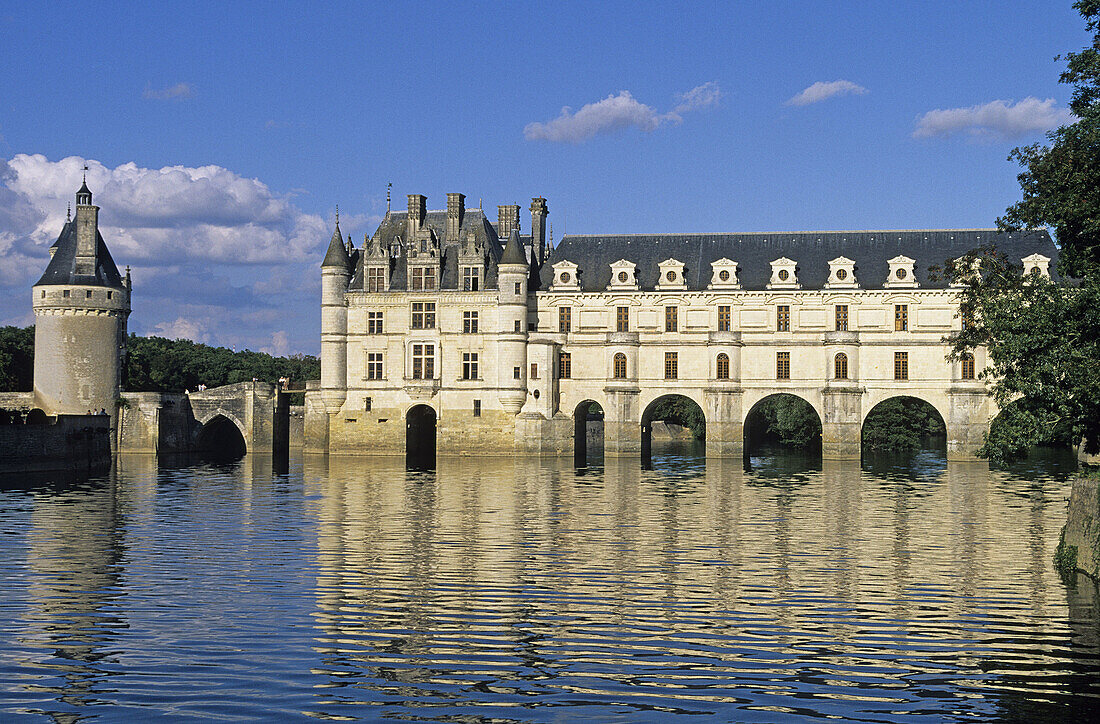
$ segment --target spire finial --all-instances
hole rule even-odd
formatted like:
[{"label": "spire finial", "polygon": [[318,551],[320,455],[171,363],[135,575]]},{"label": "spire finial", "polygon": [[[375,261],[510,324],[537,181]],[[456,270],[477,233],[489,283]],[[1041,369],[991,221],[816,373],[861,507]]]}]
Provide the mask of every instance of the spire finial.
[{"label": "spire finial", "polygon": [[88,169],[88,165],[85,163],[83,167],[83,180],[86,184],[86,174]]},{"label": "spire finial", "polygon": [[391,212],[390,211],[391,205],[391,194],[392,182],[388,182],[387,185],[386,197],[387,205],[387,213]]},{"label": "spire finial", "polygon": [[338,204],[336,204],[335,207],[335,221],[337,227],[339,223],[339,211]]},{"label": "spire finial", "polygon": [[67,221],[71,221],[71,203],[70,201],[67,205]]},{"label": "spire finial", "polygon": [[553,222],[550,222],[549,227],[549,239],[550,245],[552,248],[553,244]]}]

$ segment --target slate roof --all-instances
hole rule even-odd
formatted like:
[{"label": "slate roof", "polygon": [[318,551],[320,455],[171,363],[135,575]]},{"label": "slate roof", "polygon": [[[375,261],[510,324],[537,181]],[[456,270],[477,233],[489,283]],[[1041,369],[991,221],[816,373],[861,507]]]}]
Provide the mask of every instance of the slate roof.
[{"label": "slate roof", "polygon": [[[459,289],[461,285],[458,259],[461,244],[465,243],[468,234],[472,232],[476,241],[487,248],[489,259],[485,272],[484,289],[496,288],[497,268],[503,249],[494,227],[488,220],[481,209],[465,209],[458,241],[445,241],[447,210],[427,211],[423,228],[431,228],[440,242],[442,258],[442,268],[439,289]],[[382,248],[393,249],[394,238],[400,237],[403,249],[391,261],[390,290],[403,290],[407,288],[407,249],[406,226],[407,212],[391,212],[387,214],[371,238],[371,243],[381,244]],[[359,290],[364,289],[364,273],[361,260],[366,257],[363,253],[348,289]]]},{"label": "slate roof", "polygon": [[97,264],[94,275],[78,275],[74,273],[77,244],[76,221],[67,221],[57,240],[52,246],[55,250],[54,254],[42,276],[35,285],[74,285],[101,286],[115,288],[124,288],[123,280],[101,236],[97,230]]},{"label": "slate roof", "polygon": [[608,235],[566,235],[556,247],[541,272],[541,288],[548,289],[553,280],[552,264],[567,260],[577,264],[581,273],[579,279],[583,291],[603,291],[610,281],[610,264],[623,258],[637,264],[637,276],[640,289],[654,289],[659,276],[658,263],[673,258],[685,264],[685,279],[688,290],[704,290],[712,279],[711,263],[723,257],[738,262],[738,278],[744,290],[764,290],[771,278],[770,262],[784,256],[797,262],[797,277],[803,289],[822,289],[829,276],[829,260],[843,256],[855,261],[858,285],[864,289],[883,289],[889,270],[888,260],[900,255],[915,259],[915,275],[921,288],[946,288],[946,280],[930,281],[927,267],[943,264],[981,246],[992,245],[1015,262],[1037,252],[1052,259],[1051,270],[1053,276],[1059,253],[1047,230],[1002,233],[994,229],[971,229],[967,230],[912,230]]},{"label": "slate roof", "polygon": [[346,250],[339,226],[337,222],[325,256],[321,266],[324,267],[341,267],[349,270],[351,261]]}]

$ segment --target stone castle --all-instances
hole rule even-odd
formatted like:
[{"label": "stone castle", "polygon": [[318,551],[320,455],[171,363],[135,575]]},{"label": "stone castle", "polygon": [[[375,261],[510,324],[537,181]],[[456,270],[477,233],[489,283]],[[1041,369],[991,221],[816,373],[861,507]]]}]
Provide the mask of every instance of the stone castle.
[{"label": "stone castle", "polygon": [[[775,394],[791,394],[809,402],[821,420],[824,458],[859,458],[862,424],[876,404],[905,395],[929,402],[945,422],[949,459],[972,459],[996,410],[978,373],[985,365],[983,351],[951,363],[945,336],[959,328],[958,290],[929,275],[929,268],[991,243],[1030,273],[1049,275],[1058,252],[1046,230],[1004,234],[993,229],[565,236],[556,247],[547,237],[547,200],[532,198],[529,233],[522,233],[519,205],[500,206],[495,224],[480,209],[467,209],[463,194],[450,193],[445,210],[429,211],[424,195],[410,195],[406,212],[389,212],[359,249],[336,226],[321,266],[321,380],[308,385],[299,438],[308,452],[354,455],[441,453],[466,455],[569,454],[584,450],[593,409],[601,412],[603,449],[608,456],[647,455],[657,402],[673,394],[697,402],[705,418],[707,456],[740,458],[745,449],[746,422],[758,403]],[[293,417],[279,391],[259,383],[190,394],[124,393],[120,384],[131,298],[130,273],[120,274],[98,230],[98,209],[85,182],[77,193],[75,215],[62,227],[43,277],[32,287],[36,332],[34,393],[14,401],[52,415],[80,415],[105,409],[112,417],[114,449],[151,452],[194,450],[219,429],[236,430],[248,451],[286,449]]]},{"label": "stone castle", "polygon": [[671,394],[695,401],[705,414],[707,456],[741,457],[746,421],[757,402],[777,393],[793,394],[809,402],[822,420],[824,458],[859,458],[862,423],[876,404],[896,396],[912,396],[930,403],[945,421],[949,459],[972,459],[996,410],[978,374],[985,362],[982,352],[950,363],[944,336],[959,328],[957,290],[929,276],[928,269],[990,243],[1031,272],[1048,275],[1058,252],[1046,230],[1002,234],[995,229],[565,236],[555,248],[547,241],[547,200],[532,198],[529,234],[521,233],[519,205],[499,206],[495,225],[478,209],[466,209],[463,194],[450,193],[445,210],[429,211],[423,195],[410,195],[406,212],[389,212],[358,250],[336,227],[321,267],[321,382],[306,395],[305,449],[348,455],[400,454],[425,444],[447,455],[569,454],[583,444],[584,420],[595,402],[603,412],[605,455],[633,456],[647,453],[655,402]]}]

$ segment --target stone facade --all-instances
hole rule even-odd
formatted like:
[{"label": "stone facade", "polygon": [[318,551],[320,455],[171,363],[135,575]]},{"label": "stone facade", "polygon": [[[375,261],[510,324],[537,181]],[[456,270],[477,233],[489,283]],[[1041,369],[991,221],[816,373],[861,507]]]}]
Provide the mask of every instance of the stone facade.
[{"label": "stone facade", "polygon": [[745,422],[756,404],[772,394],[789,393],[808,401],[821,418],[825,458],[859,458],[862,424],[874,406],[891,397],[910,396],[930,402],[946,423],[950,459],[971,460],[996,410],[978,376],[985,363],[982,351],[966,363],[948,361],[947,335],[958,329],[957,292],[928,273],[928,269],[990,242],[1045,275],[1058,252],[1046,231],[1002,235],[994,230],[874,232],[806,232],[795,234],[706,234],[566,237],[555,249],[546,239],[546,199],[532,199],[532,234],[520,235],[518,206],[500,206],[497,225],[464,208],[462,194],[449,194],[447,211],[427,211],[424,196],[411,195],[406,213],[389,213],[359,250],[335,228],[322,268],[322,381],[307,393],[304,426],[307,451],[365,455],[404,453],[413,418],[434,417],[437,452],[468,455],[567,454],[574,450],[575,415],[593,401],[602,407],[606,456],[642,455],[654,403],[666,395],[684,395],[699,404],[707,420],[707,456],[741,457]]}]

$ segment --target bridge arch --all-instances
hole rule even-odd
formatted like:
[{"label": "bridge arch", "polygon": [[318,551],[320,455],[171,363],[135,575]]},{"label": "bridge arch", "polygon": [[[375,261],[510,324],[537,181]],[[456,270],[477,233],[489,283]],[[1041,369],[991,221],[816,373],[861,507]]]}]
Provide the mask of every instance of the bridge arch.
[{"label": "bridge arch", "polygon": [[[772,437],[777,437],[779,443],[820,450],[823,425],[821,410],[809,399],[796,391],[781,390],[761,395],[753,403],[744,405],[743,432],[743,450],[747,459],[751,452]],[[780,431],[771,431],[772,426],[778,427]],[[776,416],[775,421],[770,418]]]},{"label": "bridge arch", "polygon": [[207,415],[196,434],[195,449],[204,457],[219,461],[237,460],[247,454],[248,448],[242,424],[228,413],[220,412]]},{"label": "bridge arch", "polygon": [[426,403],[419,403],[411,406],[405,412],[406,432],[406,466],[411,469],[435,469],[438,418],[438,414],[434,407]]},{"label": "bridge arch", "polygon": [[887,394],[869,407],[861,422],[860,439],[863,453],[876,451],[895,452],[914,451],[922,447],[924,441],[930,438],[942,438],[945,453],[947,448],[947,423],[949,416],[946,399],[942,409],[925,397],[912,394]]},{"label": "bridge arch", "polygon": [[586,467],[590,452],[602,455],[604,447],[604,422],[606,415],[604,408],[598,401],[588,398],[580,402],[575,406],[572,414],[574,421],[574,463],[576,467]]},{"label": "bridge arch", "polygon": [[656,393],[644,408],[640,417],[641,433],[641,456],[644,461],[650,459],[652,452],[652,431],[655,415],[661,412],[664,403],[670,403],[678,408],[675,412],[675,422],[691,429],[693,437],[705,441],[707,420],[704,406],[690,396],[679,391]]}]

